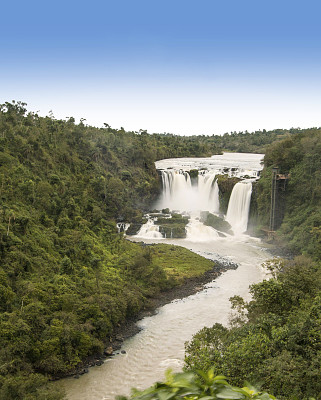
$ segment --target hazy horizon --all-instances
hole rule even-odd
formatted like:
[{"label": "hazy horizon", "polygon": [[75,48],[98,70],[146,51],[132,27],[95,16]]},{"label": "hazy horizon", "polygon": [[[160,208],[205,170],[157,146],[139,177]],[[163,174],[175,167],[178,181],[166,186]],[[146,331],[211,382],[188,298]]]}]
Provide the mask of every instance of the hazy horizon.
[{"label": "hazy horizon", "polygon": [[185,135],[200,134],[211,135],[225,132],[317,127],[321,126],[321,38],[318,18],[321,7],[317,1],[296,2],[256,1],[171,1],[153,2],[142,0],[134,2],[125,1],[57,2],[48,5],[38,1],[7,3],[2,5],[3,20],[0,29],[0,44],[2,60],[0,67],[0,102],[18,100],[28,103],[28,109],[47,116],[51,109],[55,117],[61,119],[72,116],[77,120],[84,117],[87,124],[101,127],[105,122],[113,127],[136,131],[144,129],[151,133],[171,133]]}]

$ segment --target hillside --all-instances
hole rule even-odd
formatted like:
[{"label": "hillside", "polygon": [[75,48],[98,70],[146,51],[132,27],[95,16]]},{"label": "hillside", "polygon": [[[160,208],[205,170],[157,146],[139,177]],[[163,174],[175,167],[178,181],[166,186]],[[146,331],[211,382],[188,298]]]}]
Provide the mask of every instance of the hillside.
[{"label": "hillside", "polygon": [[[65,121],[26,112],[25,104],[12,102],[0,106],[0,188],[1,196],[0,219],[0,399],[6,399],[52,399],[61,398],[44,387],[47,377],[67,374],[82,360],[89,355],[103,352],[105,341],[119,324],[136,315],[141,309],[149,306],[150,299],[160,291],[173,287],[183,280],[184,271],[199,266],[191,275],[198,275],[211,268],[213,264],[198,256],[191,258],[187,250],[170,250],[145,247],[126,241],[117,231],[115,222],[141,220],[142,210],[147,209],[160,193],[160,181],[153,162],[159,157],[184,155],[205,156],[217,151],[214,146],[198,143],[188,138],[172,137],[114,130],[108,126],[100,129],[74,123],[73,117]],[[172,275],[170,266],[180,268],[180,258],[185,269]],[[162,263],[158,260],[161,251]]]},{"label": "hillside", "polygon": [[270,201],[272,168],[277,165],[280,174],[289,174],[289,179],[284,192],[280,192],[282,205],[284,209],[284,217],[282,223],[277,231],[277,239],[280,245],[286,246],[295,254],[306,254],[317,260],[321,259],[321,184],[320,180],[321,166],[321,129],[314,128],[302,131],[273,144],[267,149],[264,160],[264,169],[258,184],[258,211],[260,224],[267,227],[270,209]]}]

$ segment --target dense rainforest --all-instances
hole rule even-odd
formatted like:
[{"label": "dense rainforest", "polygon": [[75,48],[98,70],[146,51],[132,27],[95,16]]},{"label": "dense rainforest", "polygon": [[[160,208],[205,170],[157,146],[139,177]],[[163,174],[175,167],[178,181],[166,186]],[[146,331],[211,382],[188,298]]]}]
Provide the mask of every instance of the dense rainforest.
[{"label": "dense rainforest", "polygon": [[279,189],[279,205],[283,210],[284,217],[280,222],[277,237],[279,243],[283,242],[296,254],[306,254],[317,260],[321,260],[321,183],[320,179],[321,169],[321,128],[301,131],[269,146],[266,151],[264,161],[265,166],[258,184],[258,212],[261,225],[268,226],[268,221],[270,209],[271,177],[273,167],[278,167],[279,174],[287,174],[289,178],[285,187]]},{"label": "dense rainforest", "polygon": [[[73,118],[58,121],[53,115],[44,117],[27,111],[25,103],[8,102],[0,106],[0,258],[0,399],[57,400],[63,396],[48,386],[48,378],[66,374],[88,355],[103,351],[105,338],[111,335],[117,326],[149,305],[158,292],[178,285],[193,269],[195,276],[212,267],[207,261],[183,249],[163,246],[144,246],[126,241],[116,228],[116,222],[141,222],[143,212],[150,208],[160,191],[160,180],[154,165],[155,160],[172,157],[208,156],[225,151],[265,152],[265,167],[257,189],[257,220],[262,227],[267,225],[271,180],[271,168],[277,164],[282,173],[291,173],[285,196],[285,215],[276,237],[280,244],[289,246],[291,250],[311,257],[283,264],[272,279],[253,288],[253,301],[247,305],[240,299],[233,300],[241,315],[230,330],[214,327],[213,334],[201,332],[187,348],[187,368],[215,367],[216,372],[225,374],[237,385],[245,378],[261,381],[267,377],[259,374],[265,368],[258,363],[275,355],[282,358],[273,365],[287,376],[280,366],[294,365],[289,373],[310,365],[310,375],[296,377],[304,380],[300,387],[304,387],[307,379],[318,379],[317,361],[320,354],[321,336],[317,323],[320,319],[317,301],[321,287],[318,273],[320,256],[320,129],[299,129],[233,133],[220,136],[200,136],[182,137],[169,134],[149,134],[145,131],[133,132],[112,128],[106,123],[102,129],[85,125],[83,119],[78,125]],[[266,334],[279,353],[265,352],[256,343],[256,332],[261,332],[262,318],[266,318]],[[232,370],[224,364],[215,364],[216,360],[210,351],[224,351],[229,349],[222,359],[243,364],[243,368]],[[289,392],[269,382],[273,367],[265,385],[279,396]],[[240,342],[245,338],[251,341],[233,353],[228,344]],[[297,313],[301,324],[296,331],[294,319]],[[306,353],[302,350],[305,341],[311,344]],[[313,391],[301,392],[294,392],[318,395]],[[300,271],[297,282],[291,281],[296,275]],[[315,364],[309,365],[316,353]],[[288,339],[292,347],[285,347]],[[306,336],[300,338],[301,329]],[[200,359],[193,359],[197,352]]]},{"label": "dense rainforest", "polygon": [[210,155],[219,151],[214,145],[186,138],[149,135],[144,131],[137,133],[111,129],[107,124],[101,129],[85,126],[82,122],[76,125],[72,117],[65,121],[47,117],[43,118],[26,110],[24,103],[4,103],[0,109],[0,258],[0,399],[57,399],[60,395],[49,390],[45,384],[47,377],[63,375],[73,370],[76,365],[90,354],[103,352],[104,340],[111,335],[116,327],[149,305],[150,299],[160,291],[176,286],[188,271],[191,275],[201,274],[212,267],[212,263],[184,249],[157,246],[146,247],[126,241],[116,229],[116,221],[134,221],[142,218],[142,210],[148,209],[159,193],[161,184],[153,163],[156,159],[166,157]]}]

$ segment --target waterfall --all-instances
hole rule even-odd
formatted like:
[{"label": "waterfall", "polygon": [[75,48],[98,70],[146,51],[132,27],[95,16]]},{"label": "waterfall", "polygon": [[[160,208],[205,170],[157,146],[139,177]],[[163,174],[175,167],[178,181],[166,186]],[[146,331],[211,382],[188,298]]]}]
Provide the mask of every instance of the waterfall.
[{"label": "waterfall", "polygon": [[[258,179],[263,166],[262,164],[263,154],[235,153],[224,153],[220,155],[215,155],[209,158],[182,158],[159,160],[155,164],[161,176],[163,187],[161,198],[154,205],[155,209],[162,210],[167,209],[190,216],[190,222],[186,227],[187,239],[191,238],[203,240],[216,237],[216,230],[201,223],[199,219],[203,210],[220,217],[219,190],[217,178],[220,174],[229,177],[237,177],[244,180],[236,184],[233,189],[225,219],[230,224],[235,235],[246,232],[247,228],[252,186],[251,182]],[[138,235],[160,235],[159,229],[152,222],[147,226],[142,227]],[[219,230],[221,226],[219,220],[212,219],[211,225]],[[210,225],[210,221],[204,221]]]},{"label": "waterfall", "polygon": [[162,170],[161,172],[163,187],[163,193],[159,208],[168,208],[172,210],[192,212],[190,211],[209,211],[217,214],[219,210],[219,192],[217,182],[215,178],[215,174],[210,172],[206,172],[198,175],[197,185],[192,185],[189,173],[181,170],[167,169],[169,170]]},{"label": "waterfall", "polygon": [[236,184],[233,188],[229,202],[228,209],[226,217],[226,221],[230,224],[235,235],[243,233],[247,230],[248,219],[250,206],[251,197],[252,189],[252,181],[241,181]]},{"label": "waterfall", "polygon": [[210,226],[206,226],[197,219],[193,218],[191,218],[190,222],[187,224],[186,229],[186,239],[195,242],[202,242],[214,240],[218,238],[219,236],[218,232]]},{"label": "waterfall", "polygon": [[154,224],[154,221],[151,217],[146,223],[142,225],[140,229],[136,235],[136,237],[148,239],[162,239],[163,237],[161,233],[159,231],[159,226]]},{"label": "waterfall", "polygon": [[117,223],[116,225],[118,232],[119,233],[124,232],[125,234],[130,225],[129,223],[119,222],[121,223]]}]

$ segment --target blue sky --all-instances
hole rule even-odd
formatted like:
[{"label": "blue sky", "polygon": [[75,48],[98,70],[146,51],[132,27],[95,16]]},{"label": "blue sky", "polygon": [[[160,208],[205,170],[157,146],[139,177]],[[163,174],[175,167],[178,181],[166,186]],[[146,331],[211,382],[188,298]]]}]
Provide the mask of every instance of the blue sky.
[{"label": "blue sky", "polygon": [[116,128],[122,126],[129,130],[146,129],[150,132],[170,132],[180,134],[219,134],[232,131],[280,128],[321,126],[321,33],[319,1],[269,1],[165,0],[107,1],[18,1],[1,4],[0,45],[0,101],[21,100],[27,102],[30,109],[46,116],[51,109],[57,118],[86,118],[88,124],[100,126],[105,122]]}]

